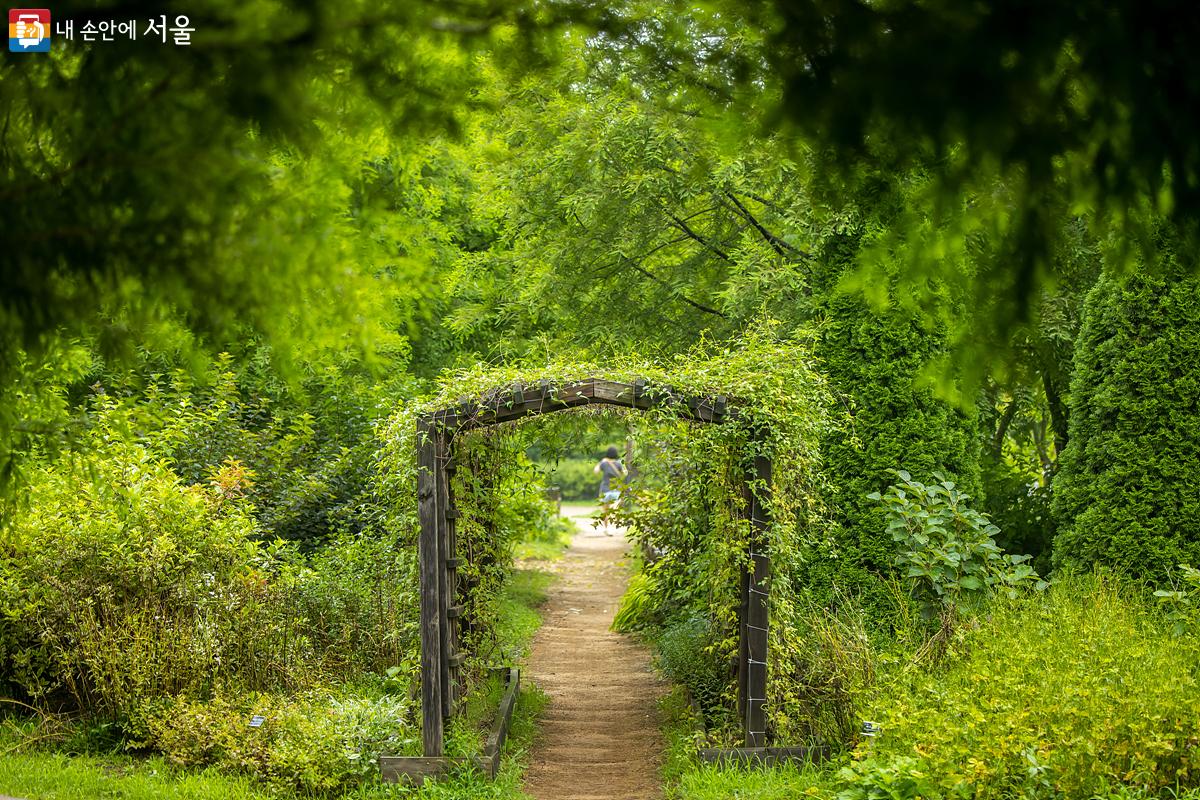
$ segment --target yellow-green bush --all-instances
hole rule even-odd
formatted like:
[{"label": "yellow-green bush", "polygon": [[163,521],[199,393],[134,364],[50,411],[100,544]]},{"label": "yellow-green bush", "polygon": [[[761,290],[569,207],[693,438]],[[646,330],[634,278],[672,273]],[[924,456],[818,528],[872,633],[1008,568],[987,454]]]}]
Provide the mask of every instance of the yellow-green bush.
[{"label": "yellow-green bush", "polygon": [[1091,577],[1060,583],[1046,593],[1014,600],[998,599],[988,614],[961,628],[944,663],[935,669],[903,669],[892,682],[882,684],[866,701],[865,713],[884,727],[872,754],[880,763],[896,758],[919,757],[920,765],[946,793],[981,798],[1032,796],[1087,798],[1111,785],[1126,784],[1153,790],[1200,785],[1200,648],[1195,640],[1174,638],[1164,618],[1151,604],[1105,577]]},{"label": "yellow-green bush", "polygon": [[65,462],[44,468],[32,478],[33,504],[8,524],[6,546],[0,555],[0,672],[17,695],[49,707],[67,706],[130,723],[130,732],[142,731],[147,700],[179,696],[202,699],[226,689],[298,688],[395,664],[415,647],[415,557],[375,538],[350,536],[307,560],[288,544],[262,545],[250,509],[220,486],[187,486],[145,447],[96,436],[85,464],[75,467]]},{"label": "yellow-green bush", "polygon": [[[149,742],[173,763],[183,766],[217,765],[226,770],[250,774],[277,787],[319,795],[342,790],[376,773],[378,756],[412,751],[419,735],[411,722],[414,710],[408,698],[390,696],[342,698],[309,694],[290,698],[253,693],[235,700],[219,696],[206,703],[179,698],[160,706],[149,716]],[[249,721],[254,714],[265,718],[259,726],[250,728]]]}]

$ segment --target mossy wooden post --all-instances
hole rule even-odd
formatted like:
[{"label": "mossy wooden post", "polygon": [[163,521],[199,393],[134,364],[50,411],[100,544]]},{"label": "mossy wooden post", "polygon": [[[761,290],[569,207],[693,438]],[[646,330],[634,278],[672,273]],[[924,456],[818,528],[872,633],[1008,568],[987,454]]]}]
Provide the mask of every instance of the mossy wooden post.
[{"label": "mossy wooden post", "polygon": [[[748,647],[749,641],[747,626],[750,604],[751,570],[752,557],[748,553],[752,549],[749,545],[754,536],[752,529],[747,538],[747,567],[741,573],[739,584],[738,625],[738,653],[736,661],[736,675],[738,684],[737,695],[737,713],[740,720],[746,720],[747,681],[749,673]],[[752,513],[754,500],[748,473],[744,478],[741,493],[745,505],[740,515],[751,525]]]},{"label": "mossy wooden post", "polygon": [[440,586],[440,559],[438,543],[438,482],[442,471],[438,456],[439,433],[430,417],[420,419],[417,426],[418,459],[418,491],[421,656],[422,730],[424,755],[428,757],[440,757],[443,753],[443,728],[441,671],[443,658],[439,608]]},{"label": "mossy wooden post", "polygon": [[766,720],[765,707],[767,692],[770,560],[769,555],[769,512],[766,505],[771,487],[772,468],[771,461],[763,455],[755,455],[748,478],[753,488],[750,497],[750,527],[749,550],[750,574],[747,584],[747,604],[743,629],[745,644],[742,649],[746,679],[738,681],[745,693],[742,709],[746,748],[766,747]]},{"label": "mossy wooden post", "polygon": [[449,610],[455,601],[457,562],[456,557],[456,521],[459,513],[454,504],[450,478],[454,468],[450,448],[451,440],[444,430],[439,432],[438,441],[439,480],[438,485],[438,514],[439,586],[438,609],[442,657],[440,681],[442,689],[442,716],[447,719],[453,715],[457,697],[457,671],[455,624],[450,618]]}]

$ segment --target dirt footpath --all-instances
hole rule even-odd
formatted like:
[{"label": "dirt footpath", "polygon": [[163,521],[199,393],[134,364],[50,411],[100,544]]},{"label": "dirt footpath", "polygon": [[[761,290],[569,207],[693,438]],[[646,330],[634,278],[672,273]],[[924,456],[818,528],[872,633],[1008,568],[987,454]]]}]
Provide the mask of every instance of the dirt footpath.
[{"label": "dirt footpath", "polygon": [[569,550],[553,569],[559,576],[543,609],[544,623],[534,638],[528,669],[529,680],[548,694],[551,700],[541,720],[526,776],[525,791],[536,800],[644,800],[661,797],[659,768],[663,746],[657,702],[667,688],[650,667],[650,651],[628,637],[608,630],[629,576],[622,559],[628,547],[620,529],[612,528],[613,537],[593,528],[588,517],[574,518],[579,529]]}]

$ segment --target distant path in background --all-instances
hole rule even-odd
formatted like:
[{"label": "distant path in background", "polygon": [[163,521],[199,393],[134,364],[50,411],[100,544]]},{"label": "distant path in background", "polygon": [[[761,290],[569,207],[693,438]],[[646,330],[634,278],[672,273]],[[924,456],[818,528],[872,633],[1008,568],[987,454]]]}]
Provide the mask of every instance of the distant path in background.
[{"label": "distant path in background", "polygon": [[664,746],[657,703],[667,687],[651,668],[649,650],[632,639],[609,629],[629,576],[623,558],[628,546],[621,529],[612,527],[613,537],[593,528],[591,520],[577,509],[564,509],[579,529],[564,557],[550,568],[559,575],[543,608],[544,623],[535,636],[528,667],[528,679],[548,694],[550,701],[541,718],[526,777],[525,790],[535,800],[648,800],[661,797],[660,763]]}]

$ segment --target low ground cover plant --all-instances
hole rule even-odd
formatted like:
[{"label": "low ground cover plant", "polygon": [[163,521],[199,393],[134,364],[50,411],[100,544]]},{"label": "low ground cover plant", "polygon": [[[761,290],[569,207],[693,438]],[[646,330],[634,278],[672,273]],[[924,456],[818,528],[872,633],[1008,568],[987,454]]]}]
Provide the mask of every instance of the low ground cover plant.
[{"label": "low ground cover plant", "polygon": [[[1200,643],[1194,623],[1194,569],[1181,567],[1177,589],[1154,592],[1109,572],[1058,576],[1051,585],[994,546],[995,529],[944,477],[926,485],[900,472],[898,482],[876,498],[896,541],[896,561],[903,569],[867,602],[851,594],[838,595],[835,605],[812,602],[794,607],[802,641],[787,669],[772,673],[795,699],[784,713],[807,720],[816,738],[830,748],[831,760],[800,769],[786,768],[753,777],[737,770],[695,766],[694,748],[705,744],[686,708],[668,708],[673,746],[669,768],[672,798],[819,797],[829,800],[962,800],[1190,797],[1200,793]],[[678,650],[677,633],[663,633],[657,642]],[[861,725],[869,719],[878,730],[873,736],[861,736]]]}]

